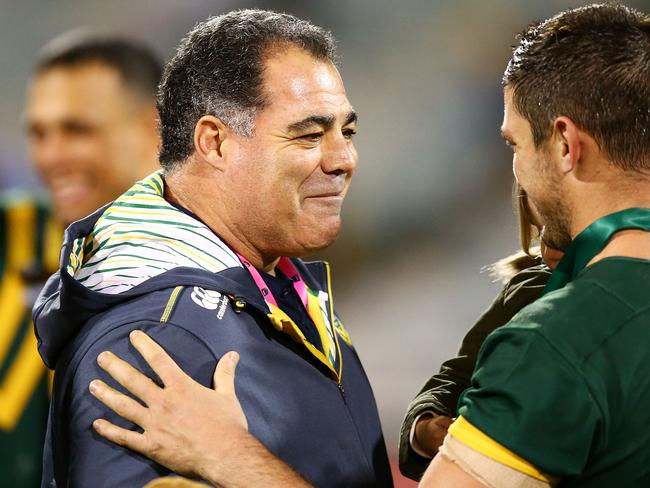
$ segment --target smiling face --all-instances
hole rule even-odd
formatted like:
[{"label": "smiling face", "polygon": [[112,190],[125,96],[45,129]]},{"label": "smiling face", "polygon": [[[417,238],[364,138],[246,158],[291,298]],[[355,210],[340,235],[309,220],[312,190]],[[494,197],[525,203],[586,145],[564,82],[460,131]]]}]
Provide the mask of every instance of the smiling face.
[{"label": "smiling face", "polygon": [[357,154],[352,140],[356,127],[356,116],[347,98],[341,77],[333,64],[317,60],[297,47],[271,53],[265,63],[264,88],[267,104],[255,117],[253,137],[236,136],[227,144],[231,160],[223,175],[231,221],[237,227],[236,232],[264,257],[301,256],[330,245],[338,235],[341,223],[341,207],[357,163]]},{"label": "smiling face", "polygon": [[29,89],[26,111],[26,120],[31,158],[48,191],[56,213],[61,220],[68,223],[83,217],[118,196],[143,174],[141,168],[155,157],[157,141],[151,140],[155,121],[152,111],[145,111],[143,104],[124,84],[117,70],[100,62],[90,62],[74,66],[54,67],[36,75]]},{"label": "smiling face", "polygon": [[530,123],[517,112],[513,104],[512,95],[512,89],[507,87],[504,92],[504,117],[501,131],[504,138],[513,151],[513,171],[519,185],[525,190],[529,200],[544,225],[542,233],[542,239],[547,245],[557,249],[564,249],[571,241],[571,222],[569,210],[566,206],[562,184],[562,174],[544,146],[537,148],[534,143]]}]

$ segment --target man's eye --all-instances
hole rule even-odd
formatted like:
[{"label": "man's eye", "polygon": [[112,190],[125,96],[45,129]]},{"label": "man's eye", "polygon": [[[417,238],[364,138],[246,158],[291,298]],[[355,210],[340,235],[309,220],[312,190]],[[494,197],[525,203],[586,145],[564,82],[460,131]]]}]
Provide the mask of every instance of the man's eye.
[{"label": "man's eye", "polygon": [[344,129],[342,132],[344,137],[347,139],[352,139],[357,132],[353,129]]},{"label": "man's eye", "polygon": [[30,126],[27,131],[28,135],[29,138],[33,140],[42,140],[45,136],[45,131],[42,129],[38,127]]},{"label": "man's eye", "polygon": [[93,132],[93,127],[89,124],[81,122],[74,121],[70,121],[63,124],[63,129],[66,134],[73,136],[87,136]]},{"label": "man's eye", "polygon": [[318,133],[313,133],[300,136],[300,139],[302,139],[309,142],[316,142],[320,141],[323,136],[323,135],[322,131]]}]

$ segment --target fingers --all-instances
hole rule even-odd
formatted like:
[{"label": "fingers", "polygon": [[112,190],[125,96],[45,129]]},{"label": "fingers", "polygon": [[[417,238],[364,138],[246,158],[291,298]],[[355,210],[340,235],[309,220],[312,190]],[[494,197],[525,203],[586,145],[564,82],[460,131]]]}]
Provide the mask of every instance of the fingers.
[{"label": "fingers", "polygon": [[225,395],[232,397],[236,397],[235,390],[235,372],[239,359],[239,355],[236,351],[231,351],[226,353],[217,364],[213,377],[214,385],[214,389]]},{"label": "fingers", "polygon": [[117,444],[128,448],[143,454],[146,454],[147,442],[143,434],[119,427],[103,419],[98,419],[93,422],[93,428],[103,437]]},{"label": "fingers", "polygon": [[100,380],[94,380],[89,384],[89,389],[92,395],[103,403],[112,410],[122,417],[144,428],[143,424],[147,416],[146,408],[141,405],[136,401],[112,388]]},{"label": "fingers", "polygon": [[170,385],[180,376],[185,377],[185,374],[172,359],[161,346],[142,331],[135,330],[130,333],[129,338],[131,343],[138,351],[153,370],[159,377],[165,385]]},{"label": "fingers", "polygon": [[138,370],[109,351],[105,351],[98,356],[97,361],[101,368],[105,371],[130,392],[142,400],[147,404],[160,389],[153,381]]}]

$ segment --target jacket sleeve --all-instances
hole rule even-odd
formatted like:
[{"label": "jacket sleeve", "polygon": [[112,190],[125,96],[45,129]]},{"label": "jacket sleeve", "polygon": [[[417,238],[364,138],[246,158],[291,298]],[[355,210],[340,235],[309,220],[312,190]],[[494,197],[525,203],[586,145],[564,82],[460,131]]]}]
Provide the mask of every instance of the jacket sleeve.
[{"label": "jacket sleeve", "polygon": [[469,387],[479,351],[487,336],[496,329],[505,324],[521,309],[538,298],[541,294],[550,275],[548,268],[543,265],[525,269],[514,276],[502,290],[489,307],[464,337],[457,357],[447,360],[441,365],[440,370],[427,381],[413,401],[409,405],[401,429],[399,443],[399,465],[401,473],[414,480],[419,481],[431,460],[417,454],[410,446],[410,434],[413,423],[418,416],[426,412],[452,417],[456,417],[456,408],[461,393]]},{"label": "jacket sleeve", "polygon": [[[93,343],[84,354],[75,371],[63,371],[67,375],[72,375],[70,401],[62,410],[64,417],[55,420],[67,424],[68,449],[67,460],[60,460],[67,465],[67,485],[57,480],[57,486],[84,487],[140,487],[153,479],[170,473],[167,469],[125,448],[115,445],[99,436],[92,427],[93,419],[104,418],[117,425],[134,430],[139,428],[118,416],[89,394],[88,387],[91,380],[99,378],[120,391],[126,391],[97,365],[96,358],[101,351],[109,350],[145,373],[155,381],[160,381],[138,353],[129,343],[128,334],[137,328],[146,332],[165,349],[185,372],[205,386],[210,386],[214,369],[218,358],[205,343],[187,329],[170,323],[144,321],[126,324],[111,330]],[[65,447],[55,440],[54,447]]]}]

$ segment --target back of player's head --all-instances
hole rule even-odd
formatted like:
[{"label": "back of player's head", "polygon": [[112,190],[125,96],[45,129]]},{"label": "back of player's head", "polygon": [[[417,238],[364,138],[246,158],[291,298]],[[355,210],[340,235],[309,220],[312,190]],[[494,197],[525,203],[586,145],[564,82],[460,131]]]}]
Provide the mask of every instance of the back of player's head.
[{"label": "back of player's head", "polygon": [[626,170],[650,170],[650,16],[622,5],[602,4],[567,10],[545,21],[532,25],[522,33],[503,77],[503,85],[512,90],[514,109],[529,121],[536,146],[542,145],[551,135],[555,117],[566,116],[582,129],[590,134],[614,164]]}]

